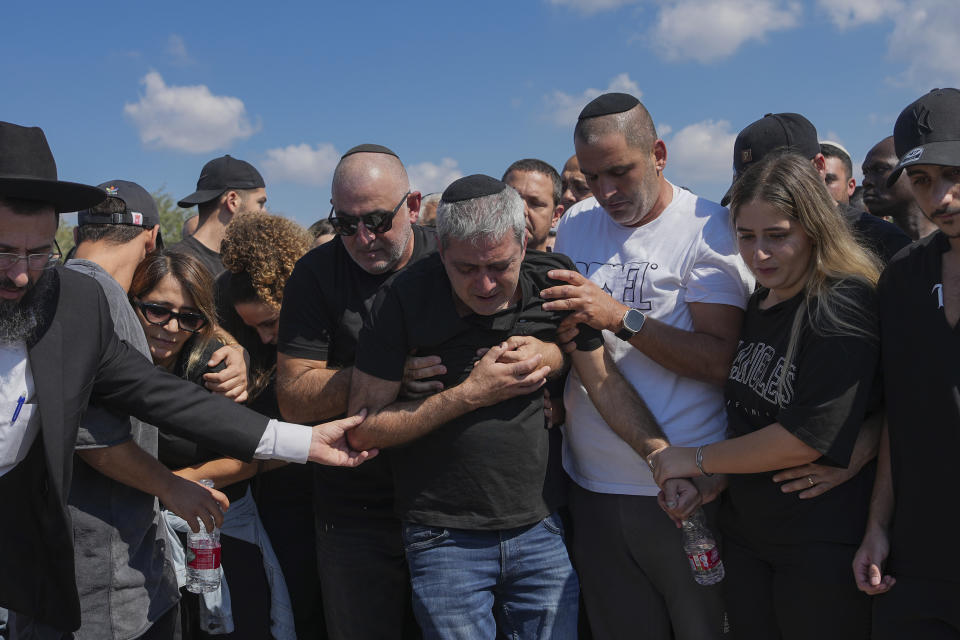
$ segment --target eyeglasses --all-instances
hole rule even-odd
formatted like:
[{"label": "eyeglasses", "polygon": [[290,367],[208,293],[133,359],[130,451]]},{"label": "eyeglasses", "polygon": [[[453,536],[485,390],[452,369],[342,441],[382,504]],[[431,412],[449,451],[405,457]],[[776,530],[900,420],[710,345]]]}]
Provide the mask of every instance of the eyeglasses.
[{"label": "eyeglasses", "polygon": [[410,194],[409,190],[401,199],[392,211],[376,211],[358,216],[337,212],[332,206],[328,219],[337,234],[347,236],[355,235],[361,222],[371,232],[376,234],[385,233],[392,228],[393,219]]},{"label": "eyeglasses", "polygon": [[55,239],[55,251],[44,253],[22,255],[15,253],[0,253],[0,271],[7,271],[20,261],[26,261],[28,269],[37,271],[52,268],[57,265],[62,254],[60,249]]},{"label": "eyeglasses", "polygon": [[204,327],[208,322],[206,316],[202,314],[193,312],[175,312],[159,304],[147,303],[136,300],[133,303],[141,312],[148,323],[159,326],[164,326],[173,318],[177,319],[179,328],[190,333],[195,333]]}]

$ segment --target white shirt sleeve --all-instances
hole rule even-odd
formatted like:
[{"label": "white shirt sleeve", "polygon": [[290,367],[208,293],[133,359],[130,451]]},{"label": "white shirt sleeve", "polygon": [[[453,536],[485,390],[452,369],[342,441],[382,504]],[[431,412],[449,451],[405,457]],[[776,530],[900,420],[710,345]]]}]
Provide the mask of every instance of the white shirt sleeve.
[{"label": "white shirt sleeve", "polygon": [[310,446],[312,438],[312,427],[283,422],[272,418],[268,423],[254,454],[256,459],[277,459],[302,464],[308,461]]}]

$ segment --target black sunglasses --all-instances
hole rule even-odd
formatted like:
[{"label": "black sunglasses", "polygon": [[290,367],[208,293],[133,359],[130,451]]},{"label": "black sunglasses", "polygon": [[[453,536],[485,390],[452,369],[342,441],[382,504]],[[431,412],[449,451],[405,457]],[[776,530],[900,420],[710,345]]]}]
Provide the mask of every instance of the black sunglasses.
[{"label": "black sunglasses", "polygon": [[410,194],[409,190],[401,199],[392,211],[376,211],[358,216],[351,215],[338,212],[332,206],[328,219],[337,234],[346,236],[350,236],[356,233],[361,222],[371,232],[376,234],[385,233],[391,229],[394,217],[403,205]]},{"label": "black sunglasses", "polygon": [[195,333],[204,327],[208,323],[207,317],[200,313],[190,312],[175,312],[159,304],[147,303],[136,300],[133,303],[141,312],[148,323],[159,326],[164,326],[173,318],[177,319],[179,328],[190,333]]}]

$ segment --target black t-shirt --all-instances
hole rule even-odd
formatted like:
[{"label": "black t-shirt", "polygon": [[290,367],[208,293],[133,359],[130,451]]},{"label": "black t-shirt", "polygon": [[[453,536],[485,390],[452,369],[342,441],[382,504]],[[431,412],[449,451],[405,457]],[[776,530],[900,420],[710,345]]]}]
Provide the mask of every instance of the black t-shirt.
[{"label": "black t-shirt", "polygon": [[838,204],[839,210],[850,226],[861,245],[873,251],[886,264],[903,248],[912,242],[911,238],[897,226],[880,218],[846,204]]},{"label": "black t-shirt", "polygon": [[945,535],[960,528],[960,512],[953,497],[953,476],[957,467],[957,454],[960,449],[960,328],[948,326],[942,306],[942,254],[950,249],[949,239],[940,230],[916,242],[897,256],[882,275],[879,286],[882,364],[890,442],[894,497],[895,501],[888,568],[894,574],[957,582],[958,578],[945,563],[950,544],[937,543],[934,527]]},{"label": "black t-shirt", "polygon": [[[325,361],[330,368],[345,368],[353,365],[360,331],[377,290],[393,273],[369,274],[352,260],[339,236],[331,241],[312,250],[299,260],[285,286],[279,326],[278,351],[291,357]],[[389,464],[389,453],[385,452],[356,468],[350,470],[313,464],[317,484],[315,498],[321,517],[334,522],[363,518],[393,518],[393,485]],[[434,229],[412,225],[414,247],[408,266],[436,251],[436,237]]]},{"label": "black t-shirt", "polygon": [[[561,503],[562,479],[547,472],[549,437],[544,427],[542,390],[464,414],[409,444],[392,449],[397,514],[403,519],[427,525],[469,529],[503,529],[531,524],[551,513]],[[463,382],[472,370],[478,348],[494,346],[514,335],[528,335],[544,341],[554,341],[557,326],[567,312],[544,311],[540,290],[559,283],[545,276],[550,269],[576,270],[572,262],[562,254],[528,251],[520,269],[521,301],[492,316],[458,315],[451,286],[438,253],[398,274],[381,288],[360,337],[355,368],[383,380],[400,381],[407,355],[414,348],[419,355],[440,355],[448,373],[437,377],[447,389]],[[601,332],[581,325],[576,348],[587,351],[603,347]]]},{"label": "black t-shirt", "polygon": [[[740,341],[725,388],[725,394],[730,438],[744,435],[776,423],[824,456],[817,463],[847,467],[867,409],[879,405],[879,383],[876,373],[879,354],[876,340],[858,336],[818,335],[810,326],[802,309],[803,324],[792,364],[785,370],[785,358],[792,326],[803,301],[802,293],[764,310],[758,307],[769,291],[761,288],[750,297]],[[801,500],[796,492],[784,494],[772,479],[776,472],[732,475],[721,513],[721,525],[725,533],[745,544],[790,544],[808,542],[859,543],[864,529],[874,473],[874,465],[866,465],[854,478],[816,498]],[[850,290],[876,332],[876,297],[870,287],[849,279],[842,284]],[[861,324],[865,321],[854,314],[844,314],[844,318]]]},{"label": "black t-shirt", "polygon": [[168,247],[168,250],[189,255],[197,259],[207,268],[210,273],[211,277],[216,278],[224,269],[220,253],[212,250],[191,236],[190,236]]}]

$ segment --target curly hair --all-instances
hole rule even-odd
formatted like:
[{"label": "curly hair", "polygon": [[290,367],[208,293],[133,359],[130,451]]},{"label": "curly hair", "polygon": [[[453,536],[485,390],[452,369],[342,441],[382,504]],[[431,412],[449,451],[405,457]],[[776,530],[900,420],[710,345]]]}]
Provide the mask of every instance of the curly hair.
[{"label": "curly hair", "polygon": [[[313,240],[309,232],[298,224],[284,217],[260,212],[252,212],[236,217],[227,228],[226,234],[221,246],[221,256],[223,264],[235,276],[243,274],[247,277],[231,279],[249,282],[249,287],[256,300],[278,310],[281,305],[285,283],[291,274],[295,264],[312,246]],[[234,302],[247,301],[234,298]]]}]

